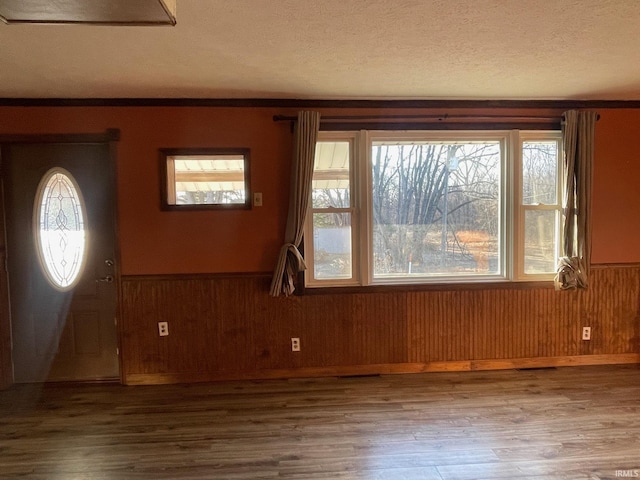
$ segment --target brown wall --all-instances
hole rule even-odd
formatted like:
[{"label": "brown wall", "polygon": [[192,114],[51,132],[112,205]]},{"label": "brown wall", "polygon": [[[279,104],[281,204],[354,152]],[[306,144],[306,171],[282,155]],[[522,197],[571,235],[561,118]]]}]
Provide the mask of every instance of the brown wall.
[{"label": "brown wall", "polygon": [[[121,129],[121,140],[118,145],[118,186],[121,263],[122,274],[146,274],[266,271],[272,269],[286,220],[286,210],[279,206],[287,203],[288,195],[285,186],[288,178],[291,134],[287,124],[276,124],[271,120],[275,111],[266,109],[202,108],[0,108],[0,133],[59,133],[78,132],[97,133],[109,128]],[[166,212],[160,210],[158,149],[183,147],[250,147],[252,160],[251,173],[253,190],[263,192],[264,206],[250,211]]]},{"label": "brown wall", "polygon": [[601,118],[596,127],[596,144],[594,174],[592,258],[592,263],[623,263],[640,261],[640,251],[638,244],[640,229],[640,150],[636,144],[640,138],[640,110],[635,110],[601,111]]},{"label": "brown wall", "polygon": [[[637,343],[638,269],[611,266],[598,270],[603,287],[591,294],[556,293],[546,288],[525,290],[499,289],[464,291],[370,293],[357,295],[324,295],[290,299],[271,299],[266,295],[268,276],[248,275],[228,278],[183,275],[200,274],[270,272],[282,240],[286,218],[292,133],[287,123],[273,123],[273,114],[293,114],[295,110],[279,108],[187,107],[0,107],[0,134],[55,133],[97,133],[112,127],[122,131],[118,149],[118,198],[121,269],[124,277],[122,338],[124,374],[135,382],[135,375],[174,374],[208,378],[261,375],[265,371],[320,368],[339,365],[345,372],[360,366],[497,359],[640,353]],[[603,264],[640,264],[640,250],[633,247],[640,234],[640,164],[636,147],[640,132],[640,109],[603,109],[597,127],[595,178],[593,204],[593,263]],[[184,147],[250,147],[252,191],[263,192],[264,206],[247,211],[169,212],[160,211],[158,149]],[[585,321],[600,323],[588,348],[576,340],[576,331]],[[158,344],[156,323],[169,314],[171,336]],[[303,338],[303,352],[295,357],[288,350],[291,335]],[[625,301],[618,299],[615,286],[623,288]],[[432,112],[411,109],[411,114]]]},{"label": "brown wall", "polygon": [[[272,119],[273,114],[292,114],[292,110],[271,108],[159,107],[0,107],[0,134],[43,133],[97,133],[109,128],[120,128],[121,140],[118,145],[118,189],[122,271],[124,275],[185,273],[262,272],[271,270],[282,239],[286,214],[292,136],[287,122],[275,123]],[[601,118],[597,125],[592,257],[593,263],[640,263],[640,249],[633,248],[634,240],[640,237],[640,204],[640,158],[636,142],[640,135],[640,108],[600,110]],[[251,147],[251,166],[252,189],[263,193],[264,206],[250,211],[160,212],[158,148],[209,147]],[[411,109],[410,114],[421,113]]]}]

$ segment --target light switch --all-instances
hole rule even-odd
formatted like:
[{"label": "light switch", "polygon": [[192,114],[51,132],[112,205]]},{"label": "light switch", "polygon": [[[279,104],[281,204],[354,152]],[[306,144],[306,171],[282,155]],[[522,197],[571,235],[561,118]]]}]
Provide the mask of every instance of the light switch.
[{"label": "light switch", "polygon": [[260,192],[255,192],[254,195],[254,206],[258,207],[263,205],[262,193]]}]

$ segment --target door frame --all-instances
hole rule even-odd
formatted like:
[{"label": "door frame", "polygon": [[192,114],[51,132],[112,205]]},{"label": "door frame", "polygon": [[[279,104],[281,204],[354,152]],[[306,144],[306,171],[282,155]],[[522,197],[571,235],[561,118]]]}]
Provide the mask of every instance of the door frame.
[{"label": "door frame", "polygon": [[115,280],[116,310],[115,325],[117,340],[119,375],[121,384],[123,380],[122,343],[121,321],[122,315],[121,288],[120,247],[118,221],[117,164],[117,143],[120,139],[120,129],[107,129],[104,133],[58,134],[18,134],[0,135],[0,233],[3,237],[0,241],[0,266],[3,270],[0,274],[0,389],[7,388],[14,383],[12,348],[13,344],[11,330],[12,321],[10,308],[8,271],[5,267],[6,263],[6,227],[4,197],[4,183],[6,176],[5,165],[2,159],[2,146],[13,144],[107,144],[109,148],[109,156],[108,160],[110,173],[109,186],[113,193],[114,205],[113,211],[114,233],[114,248],[115,262],[113,275]]}]

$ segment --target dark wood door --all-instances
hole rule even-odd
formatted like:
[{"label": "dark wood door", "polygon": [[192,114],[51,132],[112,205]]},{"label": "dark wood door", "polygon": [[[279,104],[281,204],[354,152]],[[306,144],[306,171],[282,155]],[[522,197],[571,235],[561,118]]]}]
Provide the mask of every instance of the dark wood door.
[{"label": "dark wood door", "polygon": [[[115,319],[117,302],[116,293],[114,186],[109,144],[11,143],[2,145],[2,155],[7,245],[7,263],[10,295],[14,375],[15,382],[68,381],[93,380],[115,378],[119,376]],[[53,167],[62,167],[75,179],[84,201],[86,213],[86,264],[77,286],[68,291],[61,291],[53,286],[45,275],[36,250],[33,215],[36,193],[41,179]]]}]

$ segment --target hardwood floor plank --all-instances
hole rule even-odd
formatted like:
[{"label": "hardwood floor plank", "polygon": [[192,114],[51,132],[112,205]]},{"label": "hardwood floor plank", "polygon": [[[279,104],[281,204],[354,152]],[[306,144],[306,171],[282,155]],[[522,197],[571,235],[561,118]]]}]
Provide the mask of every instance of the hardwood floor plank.
[{"label": "hardwood floor plank", "polygon": [[527,461],[523,462],[501,462],[497,464],[489,464],[469,465],[464,467],[454,466],[437,467],[442,480],[512,480],[516,479],[535,480],[620,480],[621,476],[616,476],[616,470],[627,470],[626,466],[620,467],[614,462],[589,462],[578,465],[572,462],[548,460],[544,462]]},{"label": "hardwood floor plank", "polygon": [[616,478],[616,470],[640,471],[640,368],[634,364],[517,371],[435,373],[349,378],[334,378],[229,382],[205,384],[128,387],[116,385],[18,385],[0,393],[0,478],[36,480],[102,479],[322,479],[521,480],[600,480]]}]

